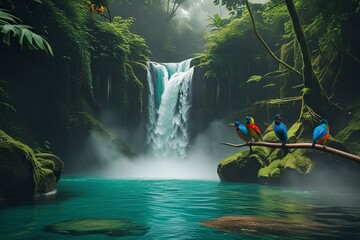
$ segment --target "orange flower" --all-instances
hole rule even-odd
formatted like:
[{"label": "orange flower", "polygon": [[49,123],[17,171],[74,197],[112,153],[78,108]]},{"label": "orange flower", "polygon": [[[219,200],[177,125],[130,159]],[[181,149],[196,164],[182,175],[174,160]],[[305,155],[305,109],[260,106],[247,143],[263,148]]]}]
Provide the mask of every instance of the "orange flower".
[{"label": "orange flower", "polygon": [[96,9],[97,12],[100,13],[104,12],[105,8],[102,6],[98,6]]}]

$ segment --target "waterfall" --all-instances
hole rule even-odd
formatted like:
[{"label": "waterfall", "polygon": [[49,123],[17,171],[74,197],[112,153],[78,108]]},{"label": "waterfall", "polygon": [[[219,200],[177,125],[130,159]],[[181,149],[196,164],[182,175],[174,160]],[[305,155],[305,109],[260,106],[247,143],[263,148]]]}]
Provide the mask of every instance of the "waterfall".
[{"label": "waterfall", "polygon": [[147,145],[157,157],[165,156],[176,156],[185,157],[189,139],[188,132],[189,119],[191,103],[193,67],[190,68],[191,59],[178,63],[165,63],[147,62],[147,78],[149,86],[148,120],[147,129]]}]

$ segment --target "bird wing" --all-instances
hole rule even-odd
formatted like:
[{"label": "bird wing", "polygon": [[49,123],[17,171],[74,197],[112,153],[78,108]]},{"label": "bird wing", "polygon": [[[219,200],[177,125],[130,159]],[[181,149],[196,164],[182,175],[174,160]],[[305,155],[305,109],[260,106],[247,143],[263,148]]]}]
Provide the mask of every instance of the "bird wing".
[{"label": "bird wing", "polygon": [[280,123],[282,124],[276,125],[274,126],[274,130],[275,134],[283,143],[287,143],[288,142],[288,138],[287,129],[285,125],[286,124]]},{"label": "bird wing", "polygon": [[[252,129],[254,132],[258,137],[259,138],[260,138],[261,141],[263,141],[263,137],[259,128],[256,124],[248,124],[245,126],[249,129]],[[258,138],[252,137],[255,139],[256,139]],[[249,132],[251,135],[250,131]]]},{"label": "bird wing", "polygon": [[242,124],[240,124],[239,127],[240,131],[245,137],[249,138],[250,141],[251,138],[250,134],[247,128]]},{"label": "bird wing", "polygon": [[261,134],[261,132],[259,128],[256,124],[248,124],[250,128],[254,129],[257,133]]},{"label": "bird wing", "polygon": [[316,141],[322,138],[329,132],[327,126],[324,124],[322,124],[318,126],[314,129],[313,136],[313,140]]}]

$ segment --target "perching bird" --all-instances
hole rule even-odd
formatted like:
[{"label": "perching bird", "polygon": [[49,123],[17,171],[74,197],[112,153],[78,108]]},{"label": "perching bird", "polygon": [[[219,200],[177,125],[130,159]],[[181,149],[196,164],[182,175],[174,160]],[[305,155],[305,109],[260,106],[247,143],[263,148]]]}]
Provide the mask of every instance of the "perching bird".
[{"label": "perching bird", "polygon": [[262,141],[263,141],[263,137],[261,132],[259,128],[255,123],[254,119],[252,117],[246,116],[246,127],[249,132],[250,136],[256,140],[254,141],[258,141],[260,139]]},{"label": "perching bird", "polygon": [[275,119],[274,130],[275,134],[283,144],[289,143],[288,142],[288,135],[286,126],[282,121],[283,119],[281,115],[280,114],[276,114],[274,118]]},{"label": "perching bird", "polygon": [[327,120],[323,119],[320,120],[320,125],[315,128],[313,132],[313,141],[312,145],[314,146],[316,142],[317,142],[324,145],[330,134],[330,131],[329,126]]},{"label": "perching bird", "polygon": [[244,125],[239,122],[235,122],[234,124],[229,124],[230,126],[234,126],[236,129],[238,135],[243,141],[247,142],[251,141],[251,137],[248,130],[245,125]]}]

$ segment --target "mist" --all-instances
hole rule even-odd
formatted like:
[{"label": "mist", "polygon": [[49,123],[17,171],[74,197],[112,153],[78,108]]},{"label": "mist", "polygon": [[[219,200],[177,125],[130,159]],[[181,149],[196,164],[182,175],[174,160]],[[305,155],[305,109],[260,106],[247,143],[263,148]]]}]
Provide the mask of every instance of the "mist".
[{"label": "mist", "polygon": [[[85,163],[89,158],[96,159],[95,167],[90,167],[81,172],[81,174],[103,177],[118,178],[155,179],[195,179],[218,180],[217,170],[217,166],[221,160],[235,153],[240,149],[231,148],[220,143],[224,141],[240,142],[234,129],[228,126],[228,122],[221,120],[211,122],[206,130],[196,136],[189,147],[187,157],[183,158],[177,157],[155,157],[151,151],[151,149],[147,149],[134,158],[130,158],[120,154],[112,143],[93,131],[90,139],[82,157],[79,162]],[[112,129],[113,132],[121,133],[121,139],[130,141],[131,146],[140,146],[146,133],[136,130],[131,132],[133,137],[127,138],[130,134],[128,130],[124,129]],[[85,152],[90,150],[91,156]]]}]

